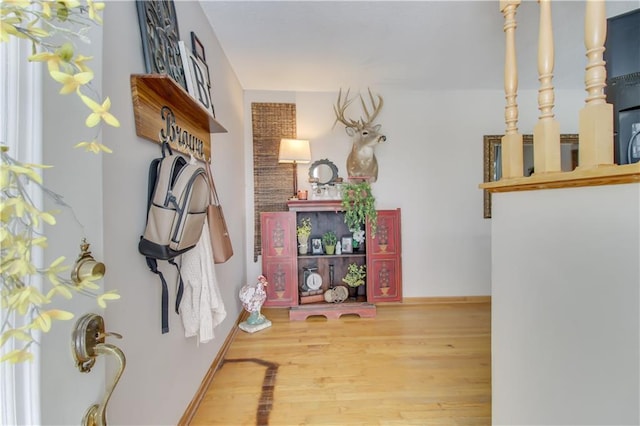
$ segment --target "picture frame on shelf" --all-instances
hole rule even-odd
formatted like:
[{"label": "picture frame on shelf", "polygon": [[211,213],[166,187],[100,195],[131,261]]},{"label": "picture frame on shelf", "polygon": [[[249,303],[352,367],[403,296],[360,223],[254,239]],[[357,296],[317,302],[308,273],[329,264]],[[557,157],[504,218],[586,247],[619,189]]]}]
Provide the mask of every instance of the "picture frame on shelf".
[{"label": "picture frame on shelf", "polygon": [[183,62],[183,66],[188,93],[202,105],[215,119],[215,112],[212,100],[210,88],[209,73],[207,64],[191,52],[187,50],[186,45],[184,41],[179,41],[179,48]]},{"label": "picture frame on shelf", "polygon": [[322,239],[320,238],[314,238],[311,240],[312,244],[312,254],[323,254]]},{"label": "picture frame on shelf", "polygon": [[341,242],[341,247],[342,253],[349,253],[347,254],[353,253],[353,241],[352,237],[342,237]]},{"label": "picture frame on shelf", "polygon": [[193,30],[190,34],[191,34],[192,50],[193,54],[204,62],[206,62],[206,60],[204,46],[199,39]]}]

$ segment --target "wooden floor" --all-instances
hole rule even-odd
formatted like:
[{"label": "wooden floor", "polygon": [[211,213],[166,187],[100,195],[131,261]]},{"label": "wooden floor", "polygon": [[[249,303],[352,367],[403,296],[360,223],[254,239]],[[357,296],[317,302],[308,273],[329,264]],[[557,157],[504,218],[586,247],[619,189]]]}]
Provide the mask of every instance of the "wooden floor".
[{"label": "wooden floor", "polygon": [[327,320],[323,317],[312,317],[304,321],[289,321],[286,309],[266,309],[262,312],[273,322],[273,327],[251,334],[239,331],[190,424],[198,425],[491,425],[491,364],[490,303],[442,303],[438,304],[410,304],[378,306],[376,319],[361,319],[355,316],[344,316],[337,320]]}]

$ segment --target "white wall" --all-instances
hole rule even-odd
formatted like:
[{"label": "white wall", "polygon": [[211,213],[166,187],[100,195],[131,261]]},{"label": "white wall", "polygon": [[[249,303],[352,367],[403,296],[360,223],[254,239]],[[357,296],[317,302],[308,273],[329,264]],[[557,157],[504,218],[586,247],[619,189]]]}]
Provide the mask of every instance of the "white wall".
[{"label": "white wall", "polygon": [[640,222],[640,184],[607,186],[494,194],[492,228],[493,259],[492,320],[493,423],[506,425],[581,424],[636,424],[640,421],[639,400],[639,350]]},{"label": "white wall", "polygon": [[[204,45],[213,83],[212,95],[217,119],[228,129],[228,134],[212,135],[213,174],[225,212],[235,251],[234,255],[227,263],[215,266],[228,317],[215,331],[215,341],[198,346],[194,338],[185,339],[180,317],[170,310],[170,333],[162,336],[160,328],[161,285],[158,277],[149,271],[137,247],[145,222],[148,166],[151,160],[161,154],[159,145],[136,136],[130,86],[130,74],[145,73],[135,1],[108,2],[104,16],[104,90],[112,99],[112,110],[121,121],[121,129],[107,129],[103,140],[114,149],[114,153],[103,157],[104,257],[107,267],[106,288],[118,290],[123,297],[106,310],[107,329],[123,334],[124,339],[113,342],[120,345],[127,357],[127,368],[113,396],[108,414],[110,424],[126,424],[153,425],[176,424],[194,395],[203,378],[240,313],[237,291],[245,282],[244,222],[246,209],[243,195],[245,190],[244,165],[242,90],[197,2],[175,2],[181,38],[190,46],[190,32],[194,31]],[[173,267],[162,262],[170,284],[170,304],[174,302],[175,276]]]},{"label": "white wall", "polygon": [[[387,136],[387,141],[377,146],[376,153],[379,164],[379,178],[372,188],[380,209],[402,208],[403,290],[405,297],[469,296],[491,294],[490,220],[483,219],[483,193],[478,187],[483,178],[483,134],[504,134],[504,91],[448,91],[412,92],[373,87],[373,91],[384,96],[384,106],[376,122],[382,125],[381,131]],[[351,148],[351,141],[340,123],[333,127],[335,119],[333,109],[338,93],[314,92],[295,93],[287,92],[249,92],[245,93],[245,113],[250,112],[250,102],[289,102],[297,104],[297,137],[311,140],[312,161],[327,158],[335,163],[341,176],[346,178],[346,159]],[[556,94],[556,115],[560,121],[562,133],[577,133],[577,111],[584,101],[584,92],[558,90]],[[531,133],[537,118],[537,91],[523,91],[519,96],[521,133]],[[246,180],[252,183],[251,152],[251,124],[247,121],[245,133],[247,159]],[[301,164],[298,168],[298,184],[300,188],[308,188],[308,167]],[[252,247],[253,224],[250,220],[247,224],[248,248]],[[355,103],[351,113],[357,119],[362,113]],[[251,191],[247,196],[247,205],[253,207],[253,199]],[[260,268],[260,262],[251,265],[255,274]]]}]

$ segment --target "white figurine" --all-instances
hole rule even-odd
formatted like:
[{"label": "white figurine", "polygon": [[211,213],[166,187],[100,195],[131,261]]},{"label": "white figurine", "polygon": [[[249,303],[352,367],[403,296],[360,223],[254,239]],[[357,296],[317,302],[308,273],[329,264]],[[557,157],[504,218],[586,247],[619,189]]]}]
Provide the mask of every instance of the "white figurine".
[{"label": "white figurine", "polygon": [[260,312],[263,304],[267,297],[266,292],[264,288],[269,284],[263,275],[259,275],[257,283],[244,284],[239,293],[239,297],[242,303],[243,308],[251,314],[245,321],[238,325],[243,330],[252,333],[271,326],[271,321],[265,318]]}]

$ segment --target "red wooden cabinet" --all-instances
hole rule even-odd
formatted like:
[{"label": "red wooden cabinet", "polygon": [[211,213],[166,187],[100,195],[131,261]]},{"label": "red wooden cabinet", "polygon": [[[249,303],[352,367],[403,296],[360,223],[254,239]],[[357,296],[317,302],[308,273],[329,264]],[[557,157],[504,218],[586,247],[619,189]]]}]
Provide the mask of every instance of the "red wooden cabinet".
[{"label": "red wooden cabinet", "polygon": [[[378,222],[375,238],[366,238],[367,254],[367,297],[369,301],[374,303],[379,302],[402,301],[402,293],[401,254],[400,209],[394,210],[384,210],[378,211]],[[370,225],[368,222],[366,236],[371,235]]]},{"label": "red wooden cabinet", "polygon": [[261,214],[262,256],[263,273],[267,279],[269,284],[266,288],[267,296],[264,306],[271,306],[290,307],[298,304],[297,266],[296,217],[294,212],[268,212]]},{"label": "red wooden cabinet", "polygon": [[[375,316],[375,307],[372,303],[402,301],[402,293],[400,219],[400,209],[378,211],[378,226],[375,238],[371,238],[370,228],[367,224],[365,249],[348,253],[330,255],[309,253],[304,255],[298,255],[296,227],[304,218],[310,218],[312,225],[311,239],[320,237],[328,230],[334,231],[340,239],[352,235],[344,223],[344,215],[340,201],[289,201],[290,212],[269,212],[261,214],[262,254],[263,273],[268,281],[266,307],[290,307],[290,319],[301,319],[318,314],[333,318],[345,313],[356,313],[362,316]],[[366,297],[335,304],[318,301],[314,303],[301,302],[300,295],[305,295],[304,281],[309,270],[322,275],[321,293],[336,285],[343,285],[342,280],[350,263],[365,264],[367,269]]]}]

